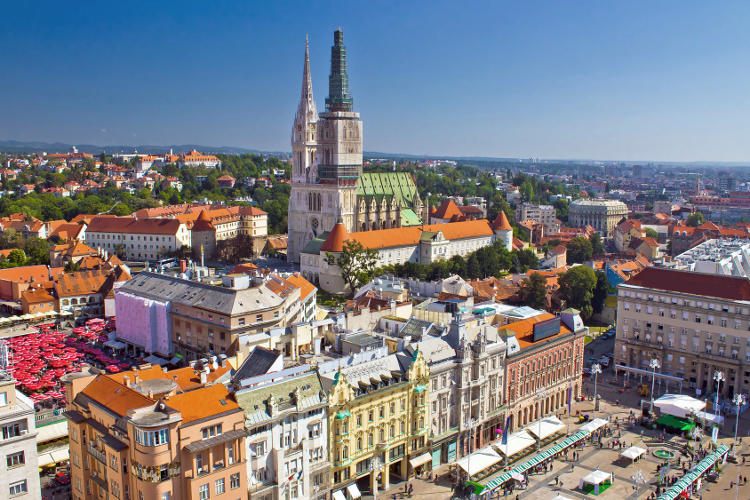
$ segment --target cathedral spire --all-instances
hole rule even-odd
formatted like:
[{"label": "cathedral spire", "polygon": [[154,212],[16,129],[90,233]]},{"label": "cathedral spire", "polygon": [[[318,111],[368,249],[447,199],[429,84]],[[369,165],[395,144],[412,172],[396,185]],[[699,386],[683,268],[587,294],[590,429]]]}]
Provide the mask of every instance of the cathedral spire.
[{"label": "cathedral spire", "polygon": [[352,112],[353,102],[348,87],[348,78],[346,60],[346,49],[343,43],[343,32],[340,28],[334,32],[334,44],[331,49],[331,71],[329,77],[329,95],[326,101],[327,112]]},{"label": "cathedral spire", "polygon": [[317,112],[315,106],[311,78],[309,50],[309,39],[306,35],[305,50],[305,58],[303,70],[303,75],[301,95],[297,116],[300,119],[307,119],[307,121],[318,121]]}]

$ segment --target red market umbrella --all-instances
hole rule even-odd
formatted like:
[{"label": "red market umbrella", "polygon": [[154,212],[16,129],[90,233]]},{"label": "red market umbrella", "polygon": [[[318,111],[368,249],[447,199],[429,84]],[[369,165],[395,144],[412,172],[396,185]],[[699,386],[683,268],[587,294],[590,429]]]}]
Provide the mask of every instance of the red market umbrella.
[{"label": "red market umbrella", "polygon": [[118,365],[116,365],[112,364],[105,367],[107,371],[114,373],[116,373],[120,372],[120,369]]}]

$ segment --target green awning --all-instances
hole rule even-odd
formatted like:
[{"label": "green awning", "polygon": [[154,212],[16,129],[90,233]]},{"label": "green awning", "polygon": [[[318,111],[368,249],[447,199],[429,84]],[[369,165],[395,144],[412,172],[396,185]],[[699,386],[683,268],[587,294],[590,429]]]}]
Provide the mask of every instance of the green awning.
[{"label": "green awning", "polygon": [[663,425],[668,427],[682,431],[689,431],[695,427],[695,423],[670,415],[664,415],[657,420],[657,424]]}]

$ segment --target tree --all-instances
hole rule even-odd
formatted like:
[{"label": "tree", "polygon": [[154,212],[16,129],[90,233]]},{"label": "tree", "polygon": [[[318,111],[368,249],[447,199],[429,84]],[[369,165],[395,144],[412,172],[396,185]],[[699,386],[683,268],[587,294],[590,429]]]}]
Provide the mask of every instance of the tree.
[{"label": "tree", "polygon": [[534,195],[534,189],[532,183],[527,180],[520,185],[519,190],[521,195],[524,202],[532,202]]},{"label": "tree", "polygon": [[66,263],[64,267],[64,272],[69,273],[80,271],[80,264],[79,262],[75,262],[71,260]]},{"label": "tree", "polygon": [[554,201],[553,205],[556,210],[556,216],[562,221],[567,221],[568,217],[568,212],[569,202],[566,198],[561,198]]},{"label": "tree", "polygon": [[327,252],[326,259],[328,265],[337,265],[341,271],[342,280],[349,286],[352,297],[356,290],[372,280],[375,276],[378,257],[377,250],[366,248],[358,241],[354,240],[347,240],[344,243],[342,252],[337,256]]},{"label": "tree", "polygon": [[589,240],[591,244],[592,254],[593,257],[599,257],[604,255],[604,248],[602,240],[598,233],[594,233],[590,236]]},{"label": "tree", "polygon": [[530,249],[523,249],[515,252],[515,259],[513,261],[516,273],[524,273],[531,269],[537,269],[539,266],[539,261],[535,252]]},{"label": "tree", "polygon": [[466,272],[466,263],[464,259],[461,255],[455,255],[449,259],[450,266],[452,274],[456,274],[460,276],[464,276]]},{"label": "tree", "polygon": [[689,215],[687,219],[687,225],[690,227],[697,227],[705,222],[705,218],[701,212],[696,212]]},{"label": "tree", "polygon": [[658,232],[651,228],[646,228],[644,232],[645,232],[646,236],[654,239],[658,239]]},{"label": "tree", "polygon": [[546,296],[547,292],[546,279],[542,274],[536,272],[531,274],[531,276],[523,280],[520,285],[520,296],[522,301],[528,306],[537,309],[545,309],[546,303]]},{"label": "tree", "polygon": [[599,313],[603,310],[605,301],[609,292],[609,283],[605,271],[596,271],[596,285],[593,294],[592,303],[593,313]]},{"label": "tree", "polygon": [[29,259],[29,264],[42,265],[49,264],[50,242],[47,240],[36,237],[29,237],[24,243],[23,248]]},{"label": "tree", "polygon": [[590,240],[584,237],[580,236],[571,239],[567,244],[567,264],[582,263],[591,259],[593,252],[592,244]]},{"label": "tree", "polygon": [[588,318],[593,314],[592,301],[597,280],[595,272],[587,266],[580,265],[574,267],[559,277],[560,292],[568,307],[572,307],[579,310],[584,318]]},{"label": "tree", "polygon": [[26,260],[26,255],[23,250],[19,249],[14,249],[9,252],[8,256],[8,260],[11,267],[23,266]]}]

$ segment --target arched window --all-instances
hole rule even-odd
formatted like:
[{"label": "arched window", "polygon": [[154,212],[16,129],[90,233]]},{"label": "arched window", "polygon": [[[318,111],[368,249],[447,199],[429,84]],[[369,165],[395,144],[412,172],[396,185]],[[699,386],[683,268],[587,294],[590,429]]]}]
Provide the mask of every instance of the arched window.
[{"label": "arched window", "polygon": [[76,305],[78,304],[78,300],[76,298],[72,298],[74,299],[71,299],[71,305]]},{"label": "arched window", "polygon": [[395,427],[392,423],[390,426],[390,438],[393,438],[395,435]]},{"label": "arched window", "polygon": [[348,459],[348,448],[347,446],[343,446],[342,451],[342,460]]},{"label": "arched window", "polygon": [[372,446],[373,444],[373,435],[374,434],[370,433],[368,435],[368,446]]},{"label": "arched window", "polygon": [[362,450],[362,438],[360,437],[358,438],[357,439],[357,450],[360,451]]},{"label": "arched window", "polygon": [[385,441],[385,436],[384,429],[380,429],[379,436],[379,442],[381,443]]}]

